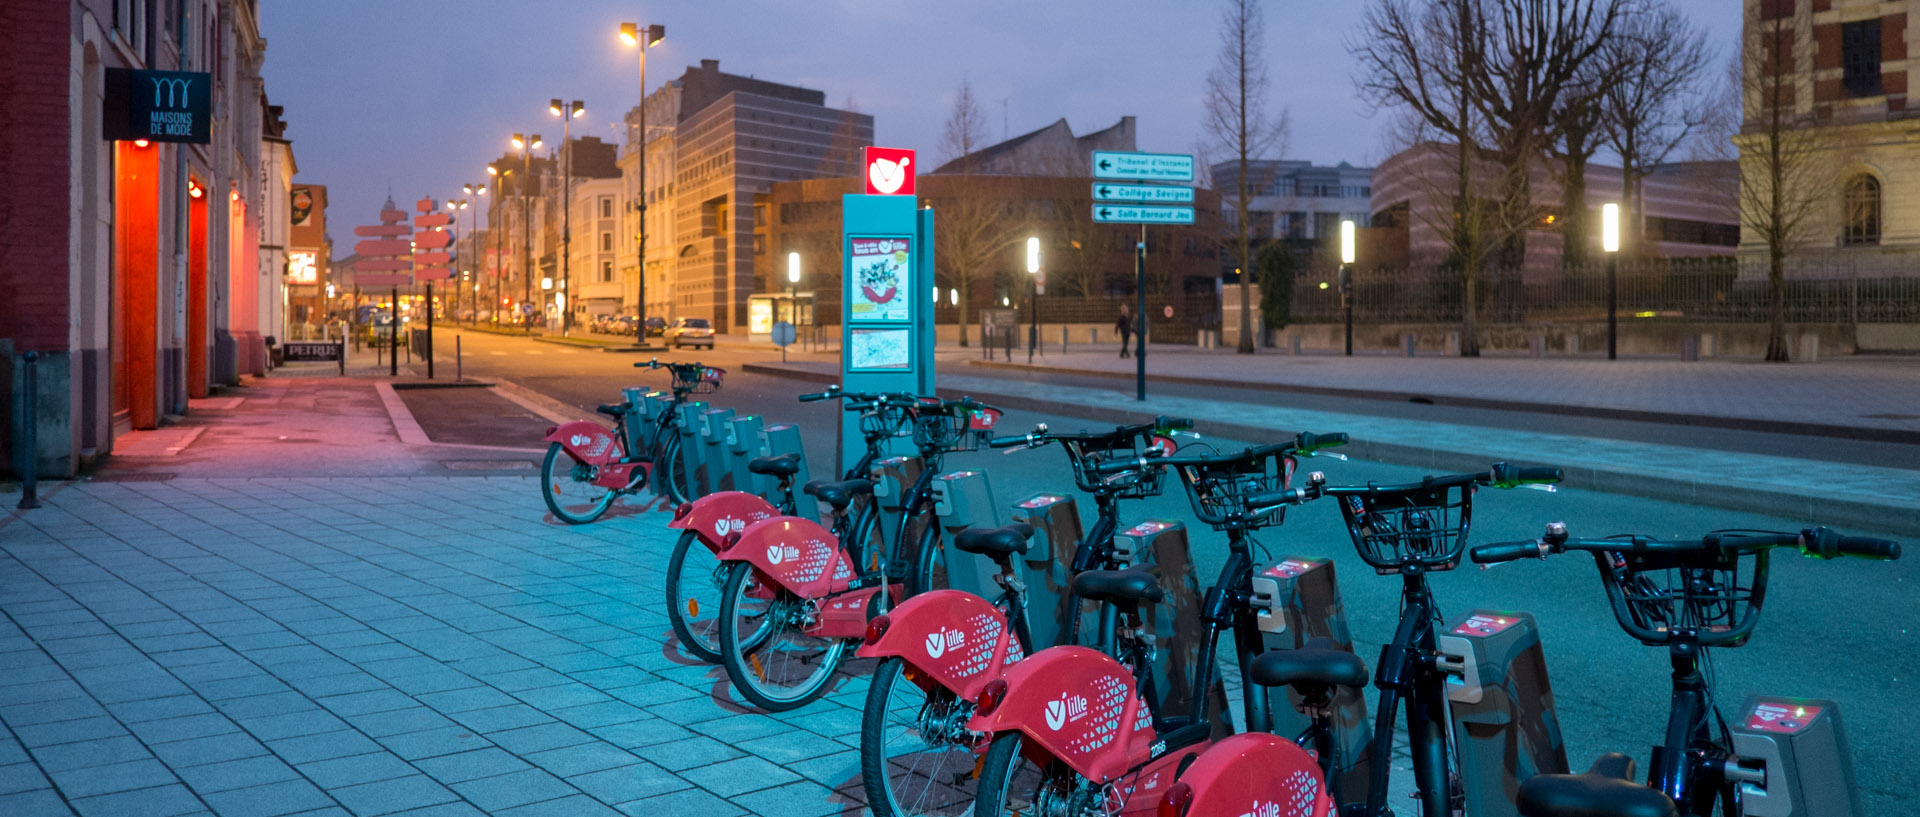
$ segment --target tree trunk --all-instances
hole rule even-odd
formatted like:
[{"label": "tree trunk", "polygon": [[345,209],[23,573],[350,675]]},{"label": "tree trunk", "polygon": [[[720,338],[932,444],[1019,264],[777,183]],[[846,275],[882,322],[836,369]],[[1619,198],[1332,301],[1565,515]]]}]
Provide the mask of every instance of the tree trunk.
[{"label": "tree trunk", "polygon": [[968,313],[970,305],[968,281],[963,275],[959,282],[960,297],[958,306],[959,336],[959,346],[965,348],[969,346],[969,333]]},{"label": "tree trunk", "polygon": [[1562,262],[1564,267],[1577,267],[1585,265],[1590,259],[1585,203],[1586,199],[1585,173],[1587,162],[1584,157],[1569,156],[1566,166],[1566,179],[1563,191],[1560,225],[1563,247]]},{"label": "tree trunk", "polygon": [[1768,279],[1769,297],[1769,337],[1765,360],[1769,362],[1790,362],[1786,330],[1784,303],[1784,253],[1770,247]]}]

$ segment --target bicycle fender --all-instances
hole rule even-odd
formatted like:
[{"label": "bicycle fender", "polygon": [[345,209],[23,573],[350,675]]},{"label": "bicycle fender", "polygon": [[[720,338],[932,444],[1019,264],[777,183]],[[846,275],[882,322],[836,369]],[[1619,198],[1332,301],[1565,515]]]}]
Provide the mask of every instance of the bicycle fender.
[{"label": "bicycle fender", "polygon": [[1188,786],[1193,796],[1182,817],[1242,817],[1249,814],[1283,814],[1301,817],[1328,817],[1333,808],[1320,770],[1312,754],[1291,742],[1267,733],[1243,733],[1223,739],[1206,750],[1179,776],[1178,782]]},{"label": "bicycle fender", "polygon": [[762,579],[801,598],[818,599],[849,587],[855,574],[838,541],[828,529],[817,523],[799,517],[773,517],[747,526],[731,544],[716,555],[723,561],[745,561],[753,564]]},{"label": "bicycle fender", "polygon": [[718,553],[725,547],[724,542],[728,534],[743,532],[752,524],[778,515],[773,505],[759,495],[740,491],[722,491],[703,496],[688,503],[685,514],[676,512],[675,518],[667,524],[667,528],[689,530],[712,551]]},{"label": "bicycle fender", "polygon": [[878,640],[858,648],[856,654],[861,657],[897,656],[931,681],[951,691],[962,700],[975,701],[982,686],[1003,673],[1006,667],[1022,659],[1022,650],[1003,612],[982,597],[962,591],[948,589],[931,591],[909,598],[887,614],[888,627]]},{"label": "bicycle fender", "polygon": [[988,733],[1021,732],[1030,740],[1029,755],[1050,754],[1087,779],[1105,785],[1149,759],[1156,737],[1149,708],[1140,699],[1131,673],[1119,661],[1094,649],[1077,646],[1057,646],[1039,651],[1007,668],[1001,679],[1008,689],[991,713],[970,718],[968,729]]},{"label": "bicycle fender", "polygon": [[586,420],[577,420],[550,429],[543,441],[558,443],[574,458],[589,465],[600,465],[617,461],[623,452],[609,429],[594,422]]}]

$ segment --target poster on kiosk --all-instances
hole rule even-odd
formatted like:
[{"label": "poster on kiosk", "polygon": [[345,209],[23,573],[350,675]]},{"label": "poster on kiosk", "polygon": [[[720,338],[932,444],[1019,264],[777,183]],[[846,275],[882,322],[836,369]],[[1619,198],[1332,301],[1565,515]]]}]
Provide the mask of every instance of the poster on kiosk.
[{"label": "poster on kiosk", "polygon": [[[921,395],[934,394],[933,322],[934,264],[934,211],[917,209],[914,180],[914,156],[911,150],[870,147],[863,149],[864,194],[848,194],[843,199],[842,276],[842,387],[854,392],[906,392]],[[864,449],[856,415],[842,412],[838,472],[859,459]]]}]

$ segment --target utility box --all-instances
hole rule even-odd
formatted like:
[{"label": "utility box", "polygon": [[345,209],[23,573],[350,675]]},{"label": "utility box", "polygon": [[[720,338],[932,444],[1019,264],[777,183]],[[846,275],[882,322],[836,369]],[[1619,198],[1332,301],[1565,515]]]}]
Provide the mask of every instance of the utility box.
[{"label": "utility box", "polygon": [[898,529],[905,494],[916,482],[924,468],[923,462],[919,456],[895,456],[873,462],[869,476],[873,484],[873,495],[879,506],[879,515],[889,542]]},{"label": "utility box", "polygon": [[[676,417],[676,424],[680,437],[680,460],[689,499],[696,498],[707,493],[700,481],[706,455],[705,446],[701,443],[700,430],[702,415],[708,408],[708,404],[700,401],[682,403]],[[665,480],[659,483],[664,490]]]},{"label": "utility box", "polygon": [[1568,768],[1537,625],[1530,613],[1472,610],[1447,622],[1435,641],[1444,666],[1457,660],[1459,668],[1448,676],[1446,686],[1468,813],[1481,817],[1517,817],[1518,784],[1538,774],[1565,774]]},{"label": "utility box", "polygon": [[1207,712],[1218,736],[1232,732],[1223,683],[1218,677],[1210,690],[1196,690],[1191,687],[1205,635],[1202,613],[1202,586],[1196,574],[1184,524],[1174,519],[1144,520],[1117,533],[1113,539],[1116,561],[1146,567],[1157,575],[1164,597],[1160,603],[1141,605],[1142,615],[1151,632],[1157,636],[1157,652],[1153,668],[1155,689],[1159,691],[1161,702],[1158,711],[1162,716],[1177,716],[1190,712],[1196,696],[1208,697]]},{"label": "utility box", "polygon": [[[1333,562],[1329,558],[1289,557],[1256,567],[1252,583],[1253,604],[1265,649],[1299,649],[1315,638],[1327,638],[1338,650],[1354,651]],[[1339,753],[1336,782],[1343,804],[1365,803],[1369,784],[1372,726],[1363,689],[1337,689],[1330,707],[1331,723]],[[1300,736],[1312,723],[1297,707],[1301,697],[1290,687],[1267,689],[1272,734]]]},{"label": "utility box", "polygon": [[703,450],[704,475],[703,482],[706,493],[735,489],[731,478],[732,454],[725,442],[728,424],[736,414],[731,408],[708,408],[700,413],[699,435]]},{"label": "utility box", "polygon": [[1011,521],[1030,525],[1035,530],[1025,559],[1028,600],[1028,619],[1035,649],[1071,643],[1066,639],[1072,619],[1078,612],[1069,604],[1072,574],[1070,568],[1082,535],[1082,528],[1075,498],[1062,494],[1039,493],[1012,504]]},{"label": "utility box", "polygon": [[[992,580],[1000,571],[993,559],[959,551],[950,545],[952,537],[960,531],[973,527],[997,527],[1001,524],[999,508],[994,503],[988,475],[984,470],[960,470],[936,475],[929,484],[935,515],[946,536],[946,586],[990,599],[998,597],[1000,587]],[[936,568],[934,587],[943,586]]]},{"label": "utility box", "polygon": [[748,470],[748,465],[752,460],[766,454],[762,439],[765,420],[758,414],[732,417],[725,425],[725,446],[728,450],[732,486],[736,490],[746,491],[764,496],[772,493],[777,482],[773,477],[753,473]]},{"label": "utility box", "polygon": [[[790,454],[799,454],[799,465],[792,482],[796,515],[814,522],[820,522],[818,503],[814,498],[803,493],[802,488],[811,480],[810,471],[799,427],[790,423],[783,423],[764,427],[762,431],[763,446],[769,456],[778,456]],[[772,495],[777,489],[777,479],[764,497],[777,505],[784,497]]]},{"label": "utility box", "polygon": [[1757,772],[1763,782],[1742,781],[1739,785],[1743,813],[1751,817],[1855,817],[1863,813],[1856,798],[1853,772],[1838,705],[1831,701],[1773,696],[1749,696],[1730,725],[1732,748],[1743,770]]}]

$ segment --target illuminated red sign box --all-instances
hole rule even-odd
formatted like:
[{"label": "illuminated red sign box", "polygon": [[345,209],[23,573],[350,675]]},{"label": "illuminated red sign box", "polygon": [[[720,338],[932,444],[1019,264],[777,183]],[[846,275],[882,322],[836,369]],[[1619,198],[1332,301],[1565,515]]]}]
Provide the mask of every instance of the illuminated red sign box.
[{"label": "illuminated red sign box", "polygon": [[909,149],[870,147],[863,147],[863,165],[865,169],[865,193],[871,195],[914,195],[915,190],[913,163],[914,151]]}]

